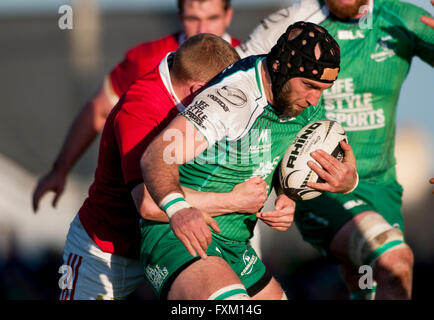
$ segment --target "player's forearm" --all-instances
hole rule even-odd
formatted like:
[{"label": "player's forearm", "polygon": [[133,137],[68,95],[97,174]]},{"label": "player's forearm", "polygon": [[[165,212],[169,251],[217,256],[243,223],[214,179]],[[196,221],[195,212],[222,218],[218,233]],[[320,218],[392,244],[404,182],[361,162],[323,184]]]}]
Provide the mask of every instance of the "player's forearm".
[{"label": "player's forearm", "polygon": [[[201,192],[196,190],[181,186],[187,200],[191,205],[208,214],[211,216],[217,216],[237,211],[236,207],[233,203],[233,196],[231,192],[227,193]],[[150,195],[148,189],[143,187],[133,189],[133,196],[138,210],[144,219],[149,220],[163,222],[169,222],[168,218],[165,212],[163,212],[153,200]]]},{"label": "player's forearm", "polygon": [[225,214],[234,212],[239,209],[234,205],[234,201],[232,193],[203,192],[192,189],[186,187],[182,187],[187,201],[193,206],[206,213],[212,216],[219,216]]},{"label": "player's forearm", "polygon": [[[183,208],[188,208],[190,205],[185,200],[185,196],[180,184],[179,172],[178,168],[180,164],[183,164],[191,160],[207,148],[207,141],[185,117],[181,116],[175,118],[163,132],[151,143],[143,154],[140,162],[143,180],[151,196],[158,205],[166,212],[169,217]],[[191,141],[187,139],[186,133],[189,129],[195,139]],[[179,132],[183,136],[182,142],[171,138],[179,136]],[[182,148],[177,147],[173,148],[175,142],[176,146],[183,145]]]},{"label": "player's forearm", "polygon": [[169,222],[168,218],[165,212],[163,212],[153,200],[150,195],[147,189],[143,183],[141,183],[135,187],[131,192],[131,194],[137,210],[142,218],[149,220],[161,222]]}]

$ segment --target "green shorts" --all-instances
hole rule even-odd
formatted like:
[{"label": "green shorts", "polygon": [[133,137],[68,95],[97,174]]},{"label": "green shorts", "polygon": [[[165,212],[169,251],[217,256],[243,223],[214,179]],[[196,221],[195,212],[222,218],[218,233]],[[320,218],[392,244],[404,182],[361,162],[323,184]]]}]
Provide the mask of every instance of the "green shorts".
[{"label": "green shorts", "polygon": [[[192,263],[201,258],[191,256],[183,244],[175,235],[167,223],[158,223],[141,220],[141,227],[142,239],[140,259],[145,272],[145,278],[152,288],[155,294],[161,299],[166,299],[171,286],[177,275]],[[245,287],[249,295],[252,296],[262,290],[271,280],[271,276],[255,251],[248,242],[230,241],[213,234],[212,241],[206,252],[208,256],[218,256],[224,259],[238,276]]]},{"label": "green shorts", "polygon": [[401,209],[402,201],[402,187],[396,182],[390,185],[379,185],[366,182],[360,181],[357,188],[350,194],[331,193],[327,192],[316,198],[311,200],[301,201],[297,201],[294,219],[297,226],[304,240],[308,242],[320,252],[324,256],[334,260],[329,255],[329,246],[334,236],[343,225],[358,214],[367,211],[373,211],[377,212],[391,225],[395,227],[399,227],[404,234],[403,218]]}]

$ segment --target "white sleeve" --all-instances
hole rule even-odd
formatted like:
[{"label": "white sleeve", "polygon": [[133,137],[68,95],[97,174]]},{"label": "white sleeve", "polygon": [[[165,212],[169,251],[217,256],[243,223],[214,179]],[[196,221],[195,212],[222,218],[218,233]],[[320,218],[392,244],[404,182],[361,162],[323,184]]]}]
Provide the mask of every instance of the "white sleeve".
[{"label": "white sleeve", "polygon": [[252,55],[267,54],[276,43],[278,39],[286,30],[291,24],[300,21],[306,21],[320,23],[325,18],[324,13],[328,14],[328,10],[324,10],[322,9],[318,0],[302,0],[286,8],[281,9],[271,14],[261,21],[261,22],[253,31],[249,36],[247,40],[237,47],[236,49],[241,58]]},{"label": "white sleeve", "polygon": [[224,86],[213,86],[205,90],[198,95],[186,109],[183,114],[187,119],[191,121],[206,139],[208,142],[209,147],[225,137],[229,140],[236,140],[245,133],[252,119],[252,115],[256,110],[252,109],[252,105],[256,107],[257,105],[254,100],[247,94],[247,90],[238,88],[234,86],[222,85]]}]

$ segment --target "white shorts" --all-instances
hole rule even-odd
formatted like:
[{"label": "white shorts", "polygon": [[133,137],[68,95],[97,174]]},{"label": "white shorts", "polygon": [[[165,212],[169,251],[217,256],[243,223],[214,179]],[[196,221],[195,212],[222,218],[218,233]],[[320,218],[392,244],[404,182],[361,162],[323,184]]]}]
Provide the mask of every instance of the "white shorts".
[{"label": "white shorts", "polygon": [[63,259],[64,263],[59,269],[59,273],[63,274],[59,280],[59,286],[61,290],[60,300],[82,300],[105,299],[124,299],[138,287],[144,280],[144,275],[143,268],[138,260],[130,259],[102,251],[87,234],[82,225],[77,214],[70,226],[65,245]]}]

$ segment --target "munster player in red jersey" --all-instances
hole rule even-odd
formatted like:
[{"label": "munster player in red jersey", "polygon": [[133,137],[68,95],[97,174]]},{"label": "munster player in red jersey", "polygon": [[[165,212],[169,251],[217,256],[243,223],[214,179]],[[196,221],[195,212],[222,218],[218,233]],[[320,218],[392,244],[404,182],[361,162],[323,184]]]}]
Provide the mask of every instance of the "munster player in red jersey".
[{"label": "munster player in red jersey", "polygon": [[[222,69],[238,59],[238,55],[230,45],[217,36],[202,33],[186,41],[175,54],[172,62],[172,54],[167,55],[153,71],[137,81],[130,87],[110,114],[105,125],[100,144],[98,164],[95,174],[95,179],[89,191],[89,195],[70,227],[65,245],[64,258],[65,270],[72,270],[72,276],[62,283],[61,299],[123,299],[143,281],[143,270],[138,260],[140,239],[139,224],[140,215],[149,220],[161,220],[165,215],[151,199],[143,183],[140,167],[140,158],[149,143],[189,102],[197,91]],[[264,182],[257,177],[238,185],[230,193],[208,193],[185,189],[187,199],[206,212],[206,219],[212,219],[210,215],[218,215],[230,212],[235,208],[244,212],[257,212],[266,200],[266,187]],[[186,69],[177,67],[177,60],[187,59],[194,68],[188,68],[189,76],[184,76]],[[280,221],[290,226],[290,216],[282,216]]]},{"label": "munster player in red jersey", "polygon": [[107,117],[113,107],[121,96],[135,80],[151,71],[164,57],[168,52],[175,51],[184,40],[198,33],[209,33],[220,36],[234,46],[240,43],[237,39],[232,38],[225,32],[232,19],[233,10],[230,6],[230,0],[178,0],[178,15],[183,28],[182,32],[175,33],[154,41],[143,43],[128,51],[123,61],[116,66],[105,80],[99,90],[82,109],[72,124],[61,149],[50,171],[44,176],[40,178],[33,194],[33,208],[36,213],[38,209],[40,200],[49,190],[54,192],[53,206],[55,206],[64,189],[67,177],[73,166],[96,138],[103,128]]}]

